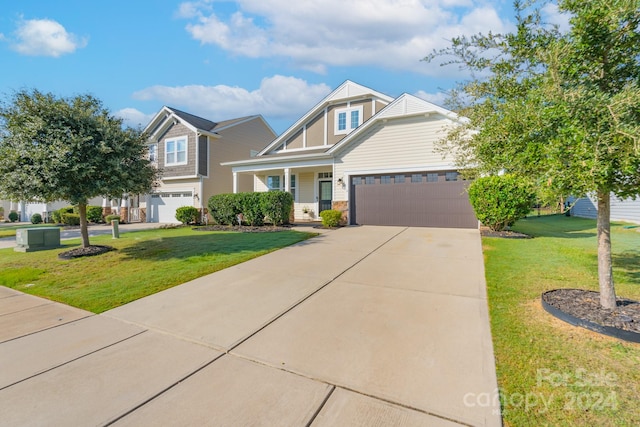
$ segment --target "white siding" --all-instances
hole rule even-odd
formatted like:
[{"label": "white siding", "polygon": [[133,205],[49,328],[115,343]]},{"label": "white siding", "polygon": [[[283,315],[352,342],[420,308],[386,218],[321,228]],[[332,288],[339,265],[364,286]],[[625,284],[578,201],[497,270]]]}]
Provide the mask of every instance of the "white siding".
[{"label": "white siding", "polygon": [[[631,199],[620,199],[612,195],[611,198],[611,220],[616,221],[622,221],[640,223],[640,199],[633,200]],[[596,218],[597,212],[597,202],[594,196],[591,196],[578,199],[571,212],[573,216],[588,218]]]},{"label": "white siding", "polygon": [[[334,179],[342,178],[346,180],[349,174],[370,172],[375,173],[386,171],[392,172],[396,171],[453,169],[453,159],[443,159],[441,153],[435,151],[436,144],[444,135],[443,126],[449,125],[451,121],[437,117],[430,117],[418,116],[416,117],[391,120],[377,124],[350,143],[349,147],[340,153],[335,163]],[[345,182],[345,189],[338,185],[334,190],[334,200],[347,200],[347,190],[349,182]]]},{"label": "white siding", "polygon": [[[317,205],[315,197],[315,191],[316,182],[315,180],[316,172],[304,172],[297,175],[298,181],[298,200],[294,207],[294,216],[296,220],[317,218]],[[303,213],[303,208],[306,207],[313,212],[313,215]]]}]

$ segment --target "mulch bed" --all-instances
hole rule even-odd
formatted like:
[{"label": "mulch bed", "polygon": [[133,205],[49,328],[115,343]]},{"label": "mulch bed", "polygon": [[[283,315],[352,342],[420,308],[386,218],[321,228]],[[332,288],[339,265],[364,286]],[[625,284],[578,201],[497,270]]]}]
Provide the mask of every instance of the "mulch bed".
[{"label": "mulch bed", "polygon": [[271,226],[267,225],[263,226],[244,226],[246,225],[238,226],[212,225],[207,226],[197,227],[193,228],[194,231],[224,231],[247,232],[251,232],[255,233],[260,232],[273,232],[288,231],[292,229],[292,226]]},{"label": "mulch bed", "polygon": [[481,226],[480,228],[481,236],[486,237],[494,237],[516,239],[529,239],[533,237],[526,234],[515,232],[510,230],[496,231],[491,230],[489,227]]},{"label": "mulch bed", "polygon": [[545,292],[542,296],[542,300],[551,306],[559,310],[576,318],[602,326],[630,332],[640,333],[640,302],[621,298],[617,298],[617,307],[612,310],[605,309],[600,306],[598,292],[576,289],[558,289],[553,291]]},{"label": "mulch bed", "polygon": [[116,249],[110,246],[96,245],[92,245],[85,248],[80,247],[67,251],[59,253],[57,258],[66,260],[83,257],[99,255]]}]

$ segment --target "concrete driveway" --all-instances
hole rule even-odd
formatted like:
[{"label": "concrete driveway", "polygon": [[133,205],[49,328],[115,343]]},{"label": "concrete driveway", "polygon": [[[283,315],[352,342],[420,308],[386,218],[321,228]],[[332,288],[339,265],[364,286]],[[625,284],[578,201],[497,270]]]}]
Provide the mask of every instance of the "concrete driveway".
[{"label": "concrete driveway", "polygon": [[495,370],[489,324],[480,236],[477,230],[388,227],[346,227],[120,307],[99,316],[0,287],[0,425],[280,425],[302,426],[369,425],[501,425]]}]

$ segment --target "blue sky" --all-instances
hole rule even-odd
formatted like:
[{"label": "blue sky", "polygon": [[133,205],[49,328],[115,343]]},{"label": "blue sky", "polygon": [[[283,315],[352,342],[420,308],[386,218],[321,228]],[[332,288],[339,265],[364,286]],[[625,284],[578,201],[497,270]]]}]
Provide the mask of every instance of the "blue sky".
[{"label": "blue sky", "polygon": [[261,113],[279,134],[334,88],[349,79],[394,97],[406,92],[442,104],[443,92],[465,76],[453,66],[444,67],[419,61],[433,49],[446,46],[452,36],[490,31],[503,32],[513,28],[511,1],[427,0],[245,0],[238,1],[116,0],[101,2],[81,0],[0,0],[2,11],[0,18],[0,96],[5,99],[15,90],[33,88],[63,96],[89,93],[101,99],[107,108],[131,125],[145,125],[164,104],[216,121]]}]

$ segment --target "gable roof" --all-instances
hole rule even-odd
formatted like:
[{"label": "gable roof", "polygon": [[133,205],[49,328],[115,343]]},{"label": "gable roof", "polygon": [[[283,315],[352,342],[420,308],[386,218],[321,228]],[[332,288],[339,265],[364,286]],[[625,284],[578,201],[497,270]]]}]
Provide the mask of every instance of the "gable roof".
[{"label": "gable roof", "polygon": [[347,79],[346,81],[324,98],[284,132],[257,154],[257,157],[264,155],[290,137],[294,133],[298,131],[300,127],[310,120],[326,107],[335,103],[341,103],[347,100],[352,100],[364,97],[372,96],[388,103],[394,100],[389,96],[364,86],[358,84]]},{"label": "gable roof", "polygon": [[211,131],[217,126],[217,123],[211,121],[177,109],[170,107],[166,107],[168,110],[173,112],[174,114],[193,126],[195,128],[200,130]]},{"label": "gable roof", "polygon": [[359,127],[332,146],[311,150],[278,153],[265,155],[259,155],[251,159],[224,163],[222,165],[233,166],[267,163],[271,160],[280,161],[297,160],[301,158],[309,159],[314,158],[323,158],[332,157],[338,152],[342,150],[366,131],[377,124],[391,119],[421,116],[428,117],[432,115],[439,115],[444,117],[454,123],[466,123],[468,119],[460,116],[453,112],[445,108],[439,106],[410,94],[404,93],[382,109]]},{"label": "gable roof", "polygon": [[334,153],[341,150],[353,140],[377,123],[391,119],[418,116],[440,115],[454,122],[465,122],[469,120],[449,110],[407,93],[404,93],[391,103],[381,110],[367,121],[333,146],[329,147],[326,153]]},{"label": "gable roof", "polygon": [[157,113],[145,128],[144,131],[149,133],[151,138],[160,133],[173,124],[179,122],[194,132],[208,135],[217,138],[221,136],[216,132],[256,119],[260,119],[275,136],[275,133],[271,127],[264,119],[261,115],[257,115],[247,116],[216,122],[167,106],[163,106],[161,110]]}]

